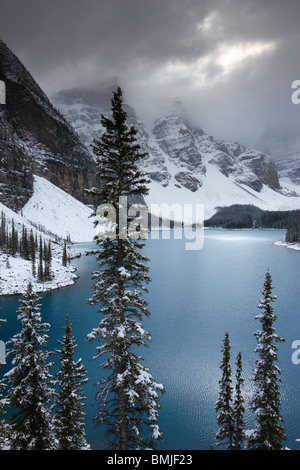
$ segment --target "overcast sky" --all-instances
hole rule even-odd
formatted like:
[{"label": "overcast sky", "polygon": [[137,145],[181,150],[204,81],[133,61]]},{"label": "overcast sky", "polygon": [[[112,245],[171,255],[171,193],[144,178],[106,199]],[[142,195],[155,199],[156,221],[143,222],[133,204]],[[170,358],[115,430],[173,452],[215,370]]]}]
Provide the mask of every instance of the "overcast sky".
[{"label": "overcast sky", "polygon": [[180,97],[190,118],[207,133],[226,140],[235,140],[280,157],[298,142],[300,151],[300,106],[292,103],[292,81],[300,79],[300,0],[50,0],[0,0],[0,36],[20,59],[49,96],[58,90],[79,86],[96,86],[117,76],[129,104],[133,105],[141,118],[148,122],[160,113],[160,108],[168,98]]}]

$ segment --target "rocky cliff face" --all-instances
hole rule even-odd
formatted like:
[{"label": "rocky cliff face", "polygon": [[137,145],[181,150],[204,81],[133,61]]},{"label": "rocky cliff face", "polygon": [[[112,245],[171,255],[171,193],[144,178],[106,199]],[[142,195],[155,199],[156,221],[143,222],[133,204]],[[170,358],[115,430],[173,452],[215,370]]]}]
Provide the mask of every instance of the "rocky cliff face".
[{"label": "rocky cliff face", "polygon": [[162,151],[169,156],[170,160],[178,169],[174,176],[175,183],[178,187],[182,186],[193,192],[197,191],[202,186],[202,182],[206,172],[205,164],[197,146],[197,142],[192,129],[188,127],[180,115],[177,115],[176,112],[171,112],[170,114],[156,121],[153,128],[153,134],[157,143]]},{"label": "rocky cliff face", "polygon": [[6,105],[0,105],[0,201],[9,207],[19,210],[25,204],[32,194],[33,188],[33,173],[43,176],[76,198],[84,202],[89,202],[83,190],[95,184],[95,164],[90,154],[70,125],[53,106],[48,98],[16,56],[10,50],[4,42],[0,40],[0,80],[4,81],[6,86]]},{"label": "rocky cliff face", "polygon": [[280,190],[280,184],[275,164],[271,157],[260,152],[251,150],[244,147],[237,143],[230,143],[220,142],[216,141],[215,145],[217,152],[211,161],[215,163],[223,174],[227,176],[233,175],[237,182],[248,186],[258,192],[260,192],[264,184],[274,190]]},{"label": "rocky cliff face", "polygon": [[227,177],[232,176],[237,183],[246,185],[258,192],[260,192],[264,184],[265,185],[275,190],[281,189],[275,165],[271,157],[245,147],[237,143],[220,141],[204,133],[201,129],[195,128],[187,123],[183,116],[171,114],[159,120],[154,123],[153,133],[158,144],[176,166],[181,167],[181,171],[174,175],[175,180],[180,184],[194,192],[200,188],[206,176],[206,167],[208,163],[214,164],[219,170],[223,174]]},{"label": "rocky cliff face", "polygon": [[276,162],[277,171],[281,178],[285,178],[290,180],[293,183],[298,186],[300,186],[300,153],[298,152],[296,153],[290,154],[284,157],[279,161]]}]

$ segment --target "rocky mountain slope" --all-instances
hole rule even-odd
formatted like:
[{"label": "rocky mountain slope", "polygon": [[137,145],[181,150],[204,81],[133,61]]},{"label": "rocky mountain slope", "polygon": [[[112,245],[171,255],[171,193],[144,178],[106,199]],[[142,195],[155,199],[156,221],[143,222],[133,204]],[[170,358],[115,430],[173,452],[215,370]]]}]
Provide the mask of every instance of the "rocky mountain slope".
[{"label": "rocky mountain slope", "polygon": [[[300,188],[300,152],[287,155],[282,159],[276,162],[277,171],[281,181],[288,182],[292,183]],[[299,188],[293,188],[297,190]]]},{"label": "rocky mountain slope", "polygon": [[[248,148],[236,142],[227,142],[216,139],[190,124],[182,108],[180,101],[176,99],[165,115],[155,121],[151,129],[148,129],[130,106],[126,104],[126,109],[130,123],[138,129],[138,139],[143,151],[148,152],[148,157],[144,163],[144,169],[151,177],[150,194],[147,199],[147,204],[205,204],[205,217],[209,217],[215,212],[217,207],[235,204],[251,204],[266,210],[286,210],[299,208],[300,200],[297,193],[282,188],[275,164],[271,157],[260,152]],[[102,93],[98,97],[96,92],[82,89],[60,91],[52,98],[56,106],[75,129],[88,150],[94,138],[99,138],[103,130],[100,121],[100,116],[109,112],[109,94]]]},{"label": "rocky mountain slope", "polygon": [[89,153],[70,125],[53,106],[48,98],[20,61],[7,46],[4,42],[0,40],[0,79],[6,84],[6,105],[0,105],[0,201],[9,207],[17,210],[24,206],[33,193],[33,173],[44,177],[78,199],[88,202],[83,190],[95,184],[95,164]]}]

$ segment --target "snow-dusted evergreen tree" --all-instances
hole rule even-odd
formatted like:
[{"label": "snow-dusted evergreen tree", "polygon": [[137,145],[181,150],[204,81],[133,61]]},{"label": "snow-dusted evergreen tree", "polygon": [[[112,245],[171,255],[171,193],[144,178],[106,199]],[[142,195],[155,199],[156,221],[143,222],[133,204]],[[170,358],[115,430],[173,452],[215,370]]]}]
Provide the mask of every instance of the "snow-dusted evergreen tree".
[{"label": "snow-dusted evergreen tree", "polygon": [[235,379],[236,377],[235,388],[235,395],[233,400],[233,404],[234,430],[234,434],[233,445],[235,450],[240,450],[244,439],[244,425],[245,425],[243,417],[245,409],[244,404],[244,398],[242,392],[242,388],[244,381],[242,374],[242,356],[240,351],[237,356],[236,363],[236,372]]},{"label": "snow-dusted evergreen tree", "polygon": [[230,357],[231,355],[230,351],[231,349],[228,331],[226,333],[223,342],[222,351],[223,355],[221,364],[222,376],[221,380],[219,382],[219,396],[216,405],[216,412],[219,413],[217,417],[217,422],[219,426],[216,436],[219,445],[224,442],[226,450],[233,450],[233,439],[234,427],[232,403],[232,397],[233,391],[231,373]]},{"label": "snow-dusted evergreen tree", "polygon": [[13,413],[11,420],[12,431],[11,440],[11,450],[46,450],[55,449],[55,442],[51,409],[52,399],[54,392],[52,378],[50,371],[51,365],[48,361],[50,353],[46,349],[48,338],[47,334],[50,324],[42,323],[39,299],[33,290],[30,283],[20,303],[20,307],[17,313],[22,325],[21,333],[16,334],[7,344],[11,347],[7,354],[13,356],[12,363],[13,367],[6,375],[8,379],[8,396]]},{"label": "snow-dusted evergreen tree", "polygon": [[8,404],[8,400],[4,395],[4,391],[6,387],[7,386],[4,378],[0,376],[0,450],[6,449],[10,447],[10,427],[6,419],[6,409],[9,403]]},{"label": "snow-dusted evergreen tree", "polygon": [[127,230],[131,221],[130,216],[122,223],[122,210],[127,216],[128,202],[132,196],[148,194],[148,180],[138,167],[139,162],[145,157],[136,141],[136,128],[127,126],[127,115],[123,108],[122,90],[118,87],[112,97],[111,117],[102,116],[101,121],[105,131],[99,140],[94,141],[93,149],[97,159],[97,171],[100,181],[100,187],[92,189],[89,193],[94,196],[103,204],[107,204],[114,209],[116,217],[111,225],[115,236],[102,235],[99,231],[94,240],[100,248],[94,252],[99,263],[99,270],[92,274],[94,294],[90,301],[91,305],[100,304],[99,312],[104,316],[99,325],[89,335],[90,340],[98,340],[102,343],[97,349],[99,358],[103,359],[102,367],[109,373],[100,383],[100,387],[96,396],[99,406],[95,419],[97,423],[105,423],[107,427],[107,437],[112,447],[122,450],[138,448],[154,447],[157,440],[163,437],[158,424],[159,392],[164,392],[163,386],[155,382],[149,370],[141,365],[142,357],[138,355],[138,347],[147,345],[151,338],[149,333],[145,331],[141,323],[143,317],[149,315],[147,302],[144,297],[146,286],[149,281],[147,259],[140,252],[144,242],[136,236],[128,236]]},{"label": "snow-dusted evergreen tree", "polygon": [[273,288],[271,274],[267,271],[262,292],[263,296],[258,307],[262,312],[255,318],[260,320],[262,329],[255,332],[255,336],[257,340],[257,346],[255,351],[258,355],[253,379],[254,383],[254,391],[250,399],[251,408],[255,415],[255,429],[247,431],[247,448],[251,449],[268,450],[282,450],[283,442],[286,438],[284,430],[282,426],[283,420],[280,413],[280,376],[281,372],[279,368],[276,364],[278,360],[278,349],[276,344],[285,340],[275,333],[274,323],[276,318],[272,304],[276,298],[272,293]]},{"label": "snow-dusted evergreen tree", "polygon": [[58,352],[60,367],[56,376],[58,388],[57,394],[55,398],[55,428],[58,450],[89,450],[90,448],[86,440],[84,402],[86,398],[83,392],[83,386],[88,380],[86,377],[86,370],[81,359],[74,361],[74,355],[76,347],[74,338],[72,335],[72,326],[67,314],[66,323],[63,329],[65,333],[62,340],[57,343],[62,347]]},{"label": "snow-dusted evergreen tree", "polygon": [[[6,409],[8,405],[8,398],[4,396],[4,390],[8,387],[5,379],[2,375],[0,378],[0,450],[8,449],[10,445],[10,427],[6,419]],[[1,354],[0,357],[3,362],[0,362],[0,369],[5,360],[5,356]],[[0,325],[7,320],[0,319]],[[5,353],[5,351],[1,351],[1,352]]]},{"label": "snow-dusted evergreen tree", "polygon": [[62,264],[65,268],[67,265],[67,248],[66,241],[64,241],[63,249],[62,258]]}]

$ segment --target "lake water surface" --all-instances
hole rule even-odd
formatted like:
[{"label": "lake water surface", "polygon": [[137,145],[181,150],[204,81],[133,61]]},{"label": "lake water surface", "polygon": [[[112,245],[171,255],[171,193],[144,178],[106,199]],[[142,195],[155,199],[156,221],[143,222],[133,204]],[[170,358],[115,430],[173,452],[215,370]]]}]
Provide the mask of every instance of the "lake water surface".
[{"label": "lake water surface", "polygon": [[[149,258],[151,281],[148,297],[151,316],[142,323],[152,336],[151,347],[140,352],[156,381],[165,385],[166,395],[161,399],[160,426],[164,434],[164,442],[157,448],[171,450],[203,450],[216,447],[215,437],[217,430],[215,407],[219,389],[221,350],[225,332],[230,336],[233,377],[235,372],[235,362],[238,351],[242,353],[245,394],[251,390],[251,380],[256,357],[254,350],[256,343],[254,332],[262,326],[255,318],[266,271],[270,269],[273,281],[274,291],[278,298],[274,304],[276,332],[285,338],[285,342],[279,345],[279,366],[281,370],[282,412],[287,439],[286,445],[292,449],[300,449],[300,445],[294,441],[300,436],[300,365],[292,363],[292,342],[300,338],[300,253],[272,244],[284,237],[285,232],[272,230],[205,230],[204,246],[200,251],[186,251],[184,239],[156,240],[147,240],[143,252]],[[102,429],[94,426],[93,419],[96,410],[93,404],[95,392],[94,386],[101,372],[96,361],[92,360],[96,346],[85,341],[86,336],[101,320],[95,308],[88,305],[87,300],[92,294],[90,275],[97,266],[94,257],[82,257],[73,261],[80,277],[75,285],[41,295],[43,321],[51,323],[49,346],[50,351],[57,348],[56,340],[62,338],[66,314],[70,316],[77,345],[76,358],[81,357],[85,365],[89,381],[85,391],[87,396],[86,413],[87,438],[93,449],[102,449],[106,446]],[[9,320],[1,328],[0,337],[5,342],[20,329],[20,322],[15,318],[18,307],[18,297],[0,298],[0,317]],[[245,417],[247,430],[253,425],[253,417],[247,406]],[[78,244],[75,249],[84,251],[88,244]],[[8,370],[9,363],[1,371]]]}]

